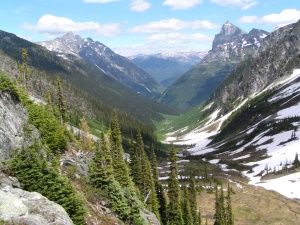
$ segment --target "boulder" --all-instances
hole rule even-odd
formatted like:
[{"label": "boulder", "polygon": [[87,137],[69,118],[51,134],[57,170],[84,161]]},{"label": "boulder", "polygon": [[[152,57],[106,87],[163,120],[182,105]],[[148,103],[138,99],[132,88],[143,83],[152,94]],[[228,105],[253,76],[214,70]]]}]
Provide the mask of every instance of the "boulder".
[{"label": "boulder", "polygon": [[0,193],[0,220],[14,224],[33,225],[46,225],[50,224],[63,225],[73,225],[72,221],[66,212],[63,207],[49,200],[45,197],[38,193],[34,192],[28,192],[23,190],[19,188],[14,188],[12,183],[6,181],[11,180],[16,180],[12,178],[3,179],[3,176],[0,180],[1,184]]}]

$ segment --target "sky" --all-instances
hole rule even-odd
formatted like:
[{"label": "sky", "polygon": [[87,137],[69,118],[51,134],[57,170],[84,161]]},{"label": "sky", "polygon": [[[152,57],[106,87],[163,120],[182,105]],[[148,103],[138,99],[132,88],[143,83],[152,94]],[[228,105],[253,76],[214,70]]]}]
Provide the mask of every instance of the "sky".
[{"label": "sky", "polygon": [[43,0],[1,0],[0,15],[0,30],[6,31],[33,42],[48,41],[62,36],[70,31],[84,38],[89,37],[104,44],[120,55],[127,56],[139,54],[150,54],[170,52],[185,52],[190,51],[203,52],[210,51],[215,34],[219,33],[222,25],[228,20],[248,33],[253,28],[263,29],[270,32],[280,25],[296,22],[300,19],[300,0],[294,0]]}]

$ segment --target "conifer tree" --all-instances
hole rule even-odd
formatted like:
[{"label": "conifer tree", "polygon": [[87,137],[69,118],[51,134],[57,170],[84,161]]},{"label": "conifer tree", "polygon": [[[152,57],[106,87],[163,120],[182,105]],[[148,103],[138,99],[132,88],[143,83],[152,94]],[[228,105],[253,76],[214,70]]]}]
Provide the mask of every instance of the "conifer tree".
[{"label": "conifer tree", "polygon": [[297,169],[300,165],[300,162],[298,156],[298,152],[296,152],[295,157],[293,164]]},{"label": "conifer tree", "polygon": [[22,75],[22,80],[24,87],[25,90],[27,90],[27,78],[26,80],[27,73],[29,70],[28,64],[29,58],[28,54],[26,50],[27,49],[22,48],[21,53],[22,60],[22,64],[23,65],[19,66],[19,70]]},{"label": "conifer tree", "polygon": [[226,223],[227,221],[226,225],[234,225],[234,216],[232,211],[231,200],[231,193],[229,184],[228,182],[227,195],[227,199],[226,214]]},{"label": "conifer tree", "polygon": [[169,201],[167,213],[168,220],[167,224],[170,225],[180,225],[184,224],[181,207],[180,200],[180,190],[178,178],[178,172],[177,159],[175,147],[171,143],[170,158],[169,156],[170,166],[170,172],[168,182],[168,193]]},{"label": "conifer tree", "polygon": [[193,217],[193,221],[197,221],[197,195],[195,185],[195,180],[194,175],[191,174],[189,180],[189,188],[188,186],[189,193],[189,197],[191,212]]},{"label": "conifer tree", "polygon": [[63,93],[62,83],[60,78],[58,76],[56,80],[57,92],[57,102],[59,113],[60,121],[61,125],[63,124],[66,118],[66,112],[65,99]]},{"label": "conifer tree", "polygon": [[116,111],[115,113],[114,111],[111,123],[110,132],[110,141],[112,156],[114,172],[114,176],[117,181],[119,182],[122,187],[126,187],[128,186],[133,187],[133,184],[129,175],[129,170],[127,165],[124,159],[124,150],[122,144],[122,138]]},{"label": "conifer tree", "polygon": [[221,184],[220,193],[219,195],[218,191],[219,193],[218,188],[219,187],[215,186],[215,213],[214,218],[215,220],[214,225],[226,225],[226,215],[224,201],[224,194],[223,189]]},{"label": "conifer tree", "polygon": [[120,218],[125,221],[129,219],[131,211],[126,199],[125,194],[120,185],[114,178],[111,163],[111,158],[110,154],[107,154],[107,144],[105,140],[104,134],[102,134],[101,139],[101,146],[99,140],[96,144],[95,154],[90,165],[89,170],[89,179],[91,184],[96,188],[104,191],[108,198],[111,206],[111,210],[117,213]]},{"label": "conifer tree", "polygon": [[53,158],[51,167],[47,162],[45,156],[49,151],[36,140],[32,146],[24,147],[20,150],[17,149],[15,153],[10,165],[10,170],[13,174],[12,175],[16,176],[25,190],[39,192],[50,200],[60,204],[67,212],[74,223],[75,224],[83,224],[86,213],[85,209],[83,205],[83,201],[78,194],[76,190],[68,179],[60,174],[58,170],[58,158]]},{"label": "conifer tree", "polygon": [[197,219],[197,223],[195,224],[200,225],[202,224],[202,222],[201,211],[199,207],[199,209]]},{"label": "conifer tree", "polygon": [[155,190],[157,195],[159,210],[160,220],[163,225],[166,225],[167,223],[167,202],[163,187],[160,181],[159,180],[159,175],[157,158],[155,152],[153,144],[151,147],[151,160],[152,172],[155,186]]},{"label": "conifer tree", "polygon": [[[182,211],[184,223],[184,225],[193,225],[194,223],[193,217],[191,211],[190,202],[189,200],[190,198],[187,187],[184,184],[183,188],[183,192],[182,205]],[[196,223],[196,220],[195,221]]]}]

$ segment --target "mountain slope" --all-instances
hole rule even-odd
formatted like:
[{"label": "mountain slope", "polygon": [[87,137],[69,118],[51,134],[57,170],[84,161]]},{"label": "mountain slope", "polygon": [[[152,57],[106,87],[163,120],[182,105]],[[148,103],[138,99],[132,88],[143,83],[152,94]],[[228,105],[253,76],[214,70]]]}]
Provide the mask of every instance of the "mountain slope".
[{"label": "mountain slope", "polygon": [[[298,178],[300,173],[293,174],[293,183],[287,179],[279,177],[288,175],[299,170],[295,163],[295,157],[298,152],[300,120],[300,22],[280,28],[274,31],[264,39],[256,56],[241,62],[227,77],[206,102],[185,115],[185,119],[191,122],[175,130],[169,129],[168,140],[177,144],[194,145],[188,149],[192,157],[202,157],[219,166],[225,171],[236,170],[240,171],[244,176],[249,178],[252,184],[263,186],[277,191],[291,198],[300,198],[300,192],[296,191],[292,193],[288,190],[298,190]],[[279,181],[284,182],[289,188],[272,185]]]},{"label": "mountain slope", "polygon": [[195,66],[186,73],[164,92],[160,98],[160,102],[185,109],[190,109],[206,99],[213,91],[225,78],[229,71],[242,60],[252,56],[260,46],[263,39],[268,33],[262,30],[252,29],[248,34],[228,21],[222,26],[220,33],[216,35],[212,45],[212,48],[207,55],[203,58],[201,62]]},{"label": "mountain slope", "polygon": [[72,33],[68,33],[63,36],[52,41],[43,42],[37,43],[51,51],[56,52],[57,55],[62,57],[67,58],[74,56],[80,57],[90,64],[94,66],[119,82],[137,92],[149,97],[153,97],[161,95],[162,88],[160,84],[155,81],[152,77],[125,57],[119,55],[115,53],[109,48],[103,44],[97,41],[96,42],[89,38],[84,39],[79,36]]},{"label": "mountain slope", "polygon": [[95,67],[91,66],[81,58],[75,55],[69,55],[67,60],[40,46],[20,38],[13,34],[11,34],[0,30],[0,56],[2,64],[1,68],[15,79],[19,76],[18,67],[17,63],[21,63],[21,48],[25,48],[28,54],[30,70],[28,75],[32,76],[33,83],[29,87],[33,93],[38,94],[41,98],[45,98],[47,92],[55,87],[55,80],[57,76],[61,77],[64,85],[65,93],[67,100],[67,107],[78,117],[83,115],[87,115],[91,118],[97,119],[106,125],[109,125],[112,113],[115,109],[118,113],[123,130],[129,131],[135,127],[139,127],[147,133],[153,133],[153,121],[162,119],[161,113],[168,114],[174,111],[148,98],[138,94],[121,84]]},{"label": "mountain slope", "polygon": [[160,53],[152,55],[138,55],[127,57],[132,61],[150,74],[154,79],[158,81],[166,87],[170,86],[173,83],[183,74],[189,70],[193,66],[200,62],[200,60],[204,57],[206,53],[194,52],[175,52],[173,53]]}]

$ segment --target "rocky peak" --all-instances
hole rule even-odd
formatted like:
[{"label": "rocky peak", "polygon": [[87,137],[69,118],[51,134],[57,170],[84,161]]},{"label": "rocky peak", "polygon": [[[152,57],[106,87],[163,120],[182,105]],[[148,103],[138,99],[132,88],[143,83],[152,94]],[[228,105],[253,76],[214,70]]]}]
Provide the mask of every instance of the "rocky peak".
[{"label": "rocky peak", "polygon": [[224,61],[237,63],[243,59],[248,57],[254,54],[255,52],[260,46],[262,39],[268,35],[268,32],[261,30],[257,29],[253,29],[248,33],[233,24],[228,20],[222,27],[220,33],[215,36],[212,46],[212,50],[208,54],[203,60],[205,62],[213,62],[215,61],[224,62]]}]

